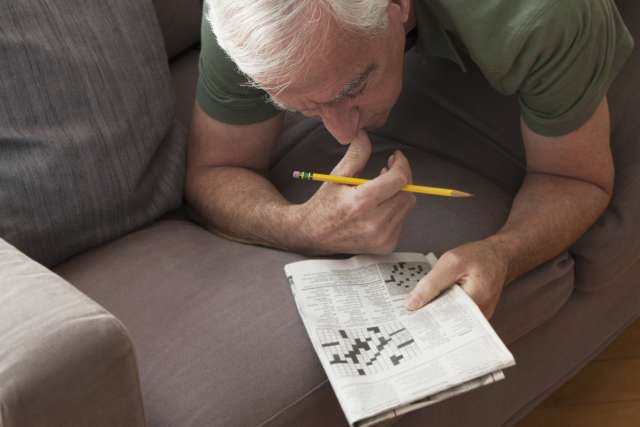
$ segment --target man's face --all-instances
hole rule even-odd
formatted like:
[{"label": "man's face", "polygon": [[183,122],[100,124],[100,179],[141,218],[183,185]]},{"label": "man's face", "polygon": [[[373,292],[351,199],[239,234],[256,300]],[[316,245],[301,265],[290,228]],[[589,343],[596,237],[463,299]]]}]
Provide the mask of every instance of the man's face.
[{"label": "man's face", "polygon": [[298,111],[307,116],[321,118],[325,126],[340,143],[347,144],[355,137],[360,129],[369,129],[383,126],[400,93],[402,85],[402,74],[405,40],[405,29],[399,8],[392,3],[388,10],[388,24],[385,30],[374,38],[362,36],[331,25],[324,49],[314,55],[305,68],[293,76],[292,83],[287,89],[271,97],[275,103],[286,109]]}]

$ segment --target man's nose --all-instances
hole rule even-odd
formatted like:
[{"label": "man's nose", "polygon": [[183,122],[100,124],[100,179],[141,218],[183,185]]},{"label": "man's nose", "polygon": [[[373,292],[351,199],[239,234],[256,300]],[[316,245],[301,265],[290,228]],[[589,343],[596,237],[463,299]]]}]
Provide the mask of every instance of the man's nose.
[{"label": "man's nose", "polygon": [[358,107],[348,107],[344,108],[336,107],[325,107],[321,112],[321,117],[324,124],[328,131],[335,137],[340,144],[349,144],[357,134],[360,126],[360,113]]}]

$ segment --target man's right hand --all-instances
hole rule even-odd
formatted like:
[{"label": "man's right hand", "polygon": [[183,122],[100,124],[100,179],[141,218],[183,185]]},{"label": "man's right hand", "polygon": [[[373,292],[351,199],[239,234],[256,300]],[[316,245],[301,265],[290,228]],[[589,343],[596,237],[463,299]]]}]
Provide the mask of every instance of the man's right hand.
[{"label": "man's right hand", "polygon": [[[397,245],[404,221],[416,203],[414,194],[400,191],[403,186],[411,183],[411,169],[407,159],[399,150],[389,157],[387,165],[376,178],[358,187],[329,183],[324,183],[310,200],[300,206],[300,226],[298,230],[304,235],[306,251],[312,253],[358,253],[381,254],[392,252]],[[345,176],[357,176],[364,168],[371,154],[371,144],[365,132],[361,131],[351,143],[345,155],[333,170],[331,174]]]}]

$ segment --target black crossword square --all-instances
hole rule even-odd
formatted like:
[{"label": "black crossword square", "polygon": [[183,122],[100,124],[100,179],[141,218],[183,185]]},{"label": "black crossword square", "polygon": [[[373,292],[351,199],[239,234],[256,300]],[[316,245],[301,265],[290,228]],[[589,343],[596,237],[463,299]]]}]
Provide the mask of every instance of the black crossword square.
[{"label": "black crossword square", "polygon": [[395,263],[387,263],[379,264],[380,273],[389,291],[390,295],[394,296],[407,294],[414,288],[421,278],[429,272],[430,268],[429,264],[425,262],[399,262]]},{"label": "black crossword square", "polygon": [[359,376],[368,375],[390,369],[419,354],[420,350],[413,338],[400,322],[391,322],[384,325],[362,328],[334,329],[322,328],[317,331],[319,340],[331,367],[338,376]]}]

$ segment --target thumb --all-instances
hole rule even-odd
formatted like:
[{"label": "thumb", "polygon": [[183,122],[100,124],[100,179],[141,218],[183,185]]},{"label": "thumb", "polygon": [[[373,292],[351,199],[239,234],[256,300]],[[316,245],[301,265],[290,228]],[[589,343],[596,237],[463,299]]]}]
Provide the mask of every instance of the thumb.
[{"label": "thumb", "polygon": [[370,141],[365,131],[360,130],[356,137],[351,142],[345,154],[335,167],[331,173],[335,175],[348,176],[357,176],[364,168],[370,157],[372,149]]},{"label": "thumb", "polygon": [[461,274],[457,265],[453,263],[442,262],[444,257],[435,264],[434,268],[425,275],[411,292],[407,299],[406,305],[407,309],[413,311],[423,306],[438,296],[442,292],[457,282]]}]

